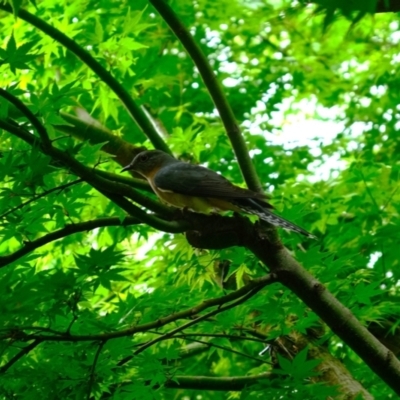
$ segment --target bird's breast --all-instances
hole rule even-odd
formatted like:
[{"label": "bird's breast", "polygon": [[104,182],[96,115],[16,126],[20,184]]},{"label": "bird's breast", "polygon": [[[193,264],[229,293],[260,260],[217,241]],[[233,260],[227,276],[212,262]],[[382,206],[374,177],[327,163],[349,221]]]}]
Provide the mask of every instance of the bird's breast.
[{"label": "bird's breast", "polygon": [[193,196],[177,193],[160,189],[153,186],[153,189],[159,198],[163,201],[170,205],[174,206],[178,208],[186,208],[193,211],[207,214],[211,212],[232,210],[233,211],[239,211],[238,207],[237,207],[227,200],[223,199]]}]

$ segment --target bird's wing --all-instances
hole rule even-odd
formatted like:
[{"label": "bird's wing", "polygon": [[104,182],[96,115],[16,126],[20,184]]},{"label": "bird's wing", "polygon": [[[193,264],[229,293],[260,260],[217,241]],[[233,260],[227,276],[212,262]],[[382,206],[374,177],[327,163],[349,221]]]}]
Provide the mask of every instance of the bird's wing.
[{"label": "bird's wing", "polygon": [[209,169],[199,166],[182,162],[168,165],[162,168],[154,175],[154,185],[161,190],[194,196],[203,197],[226,198],[250,198],[265,199],[266,196],[234,185],[224,177]]}]

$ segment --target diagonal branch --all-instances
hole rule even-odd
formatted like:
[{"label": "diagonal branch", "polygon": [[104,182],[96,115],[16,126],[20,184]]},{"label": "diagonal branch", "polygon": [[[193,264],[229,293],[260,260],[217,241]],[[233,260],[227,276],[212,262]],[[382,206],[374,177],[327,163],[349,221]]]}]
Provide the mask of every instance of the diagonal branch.
[{"label": "diagonal branch", "polygon": [[0,219],[5,217],[10,214],[15,212],[16,211],[25,207],[31,203],[52,193],[56,191],[62,191],[67,188],[74,185],[82,182],[84,180],[80,179],[78,179],[63,185],[61,185],[45,191],[41,193],[13,208],[8,210],[8,211],[1,215],[0,214]]},{"label": "diagonal branch", "polygon": [[21,350],[4,365],[0,368],[0,374],[4,373],[13,365],[20,359],[31,351],[42,342],[41,341],[40,339],[36,339],[30,344],[26,346]]},{"label": "diagonal branch", "polygon": [[[133,119],[156,148],[164,151],[170,153],[169,149],[141,108],[135,102],[126,90],[111,73],[106,70],[99,62],[73,40],[49,24],[25,10],[19,8],[18,17],[24,20],[37,28],[52,38],[57,41],[74,54],[107,84],[110,88],[119,98],[126,108]],[[12,8],[4,4],[0,4],[0,9],[12,13]]]},{"label": "diagonal branch", "polygon": [[154,193],[147,181],[143,179],[139,179],[108,172],[103,170],[99,170],[97,169],[93,171],[98,175],[108,180],[122,183],[133,187],[134,188],[146,191],[154,194]]},{"label": "diagonal branch", "polygon": [[[220,349],[240,356],[246,358],[256,361],[262,364],[272,364],[272,363],[264,360],[244,353],[225,346],[219,345],[215,343],[199,339],[194,339],[184,333],[180,335],[174,335],[169,337],[165,337],[163,340],[175,339],[178,338],[192,342],[206,345],[208,347],[212,347]],[[205,335],[197,334],[192,336],[209,336],[214,337],[217,335]],[[152,331],[153,334],[162,335],[162,333]],[[228,337],[225,335],[220,335],[220,337]],[[249,338],[244,338],[245,340]]]},{"label": "diagonal branch", "polygon": [[[137,355],[153,345],[161,341],[171,337],[177,333],[211,317],[227,310],[235,307],[243,303],[260,291],[265,285],[259,285],[240,298],[234,302],[216,309],[210,312],[198,317],[193,320],[186,323],[166,333],[161,336],[150,341],[142,346],[134,352],[134,355]],[[118,365],[123,365],[119,363]]]},{"label": "diagonal branch", "polygon": [[223,90],[210,65],[206,57],[188,30],[165,0],[148,0],[156,9],[180,41],[192,59],[198,70],[211,96],[218,111],[232,145],[246,183],[249,188],[255,191],[261,191],[262,187],[248,152],[245,141],[241,133],[240,128],[236,121],[234,114],[227,100]]},{"label": "diagonal branch", "polygon": [[135,146],[127,142],[117,135],[116,135],[97,120],[92,117],[87,111],[80,107],[74,109],[77,115],[73,115],[62,111],[60,111],[60,115],[67,123],[67,125],[54,125],[54,129],[59,132],[64,133],[80,140],[94,145],[102,143],[101,150],[113,156],[112,159],[122,167],[126,166],[137,154],[146,148]]},{"label": "diagonal branch", "polygon": [[23,247],[11,254],[4,256],[0,256],[0,268],[5,266],[15,261],[29,253],[49,243],[70,235],[77,233],[95,229],[96,228],[111,226],[127,226],[139,224],[142,222],[134,217],[128,216],[122,221],[117,217],[102,218],[75,224],[68,224],[63,228],[45,235],[35,240],[29,242],[25,242]]},{"label": "diagonal branch", "polygon": [[[68,153],[54,147],[46,149],[41,148],[44,153],[67,166],[78,176],[90,184],[97,190],[118,205],[128,213],[143,222],[157,229],[173,233],[182,232],[184,229],[184,224],[180,224],[174,221],[170,222],[149,214],[122,197],[125,196],[155,212],[165,217],[172,218],[175,213],[175,210],[160,203],[136,191],[131,187],[127,185],[108,180],[96,174],[94,170],[82,164]],[[30,133],[16,125],[0,119],[0,127],[17,136],[31,145],[40,144]]]},{"label": "diagonal branch", "polygon": [[15,96],[0,87],[0,96],[4,98],[16,107],[31,123],[39,135],[43,144],[46,148],[51,147],[51,142],[45,128],[39,120],[27,106],[20,100]]},{"label": "diagonal branch", "polygon": [[87,400],[91,400],[91,394],[93,385],[95,378],[95,372],[98,359],[103,348],[106,342],[107,341],[102,341],[98,346],[93,362],[91,369],[89,381],[88,383]]},{"label": "diagonal branch", "polygon": [[[99,188],[96,188],[97,190],[125,211],[130,215],[137,218],[142,223],[144,223],[154,228],[155,229],[170,233],[183,233],[188,229],[189,225],[183,221],[168,221],[151,214],[149,214],[130,202],[125,197],[121,195],[103,191]],[[175,212],[171,209],[169,209],[168,212],[170,216]]]},{"label": "diagonal branch", "polygon": [[247,247],[277,275],[279,281],[292,291],[324,321],[338,337],[351,347],[372,370],[398,394],[400,394],[400,362],[391,351],[387,348],[361,324],[350,310],[342,304],[328,291],[326,287],[301,266],[292,256],[286,248],[281,245],[273,247],[265,238],[259,236],[248,239]]}]

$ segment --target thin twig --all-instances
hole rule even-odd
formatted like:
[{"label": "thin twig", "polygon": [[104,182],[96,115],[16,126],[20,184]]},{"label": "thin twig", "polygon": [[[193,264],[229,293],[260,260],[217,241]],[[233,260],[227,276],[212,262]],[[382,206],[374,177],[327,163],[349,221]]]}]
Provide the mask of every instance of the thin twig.
[{"label": "thin twig", "polygon": [[[37,339],[44,341],[55,341],[59,342],[64,341],[68,342],[97,341],[108,340],[130,336],[140,332],[147,332],[153,329],[159,328],[173,322],[184,319],[190,318],[211,307],[223,305],[236,299],[239,299],[243,301],[247,299],[246,295],[252,293],[250,297],[254,295],[253,290],[258,291],[270,284],[276,282],[276,276],[273,274],[254,279],[240,289],[220,297],[208,299],[195,306],[185,310],[180,311],[147,323],[130,327],[124,330],[100,334],[88,335],[68,335],[64,332],[60,332],[53,335],[42,335],[32,334],[26,335],[26,340]],[[204,315],[202,319],[207,319],[209,315]],[[219,308],[217,311],[223,309]]]},{"label": "thin twig", "polygon": [[[179,338],[193,342],[198,343],[204,344],[210,347],[213,347],[218,348],[222,350],[230,352],[246,358],[251,359],[258,362],[267,364],[271,364],[271,363],[261,359],[249,355],[233,349],[223,346],[210,342],[204,341],[199,339],[195,339],[189,338],[187,334],[182,334],[180,335],[176,335],[169,337],[163,339],[166,340]],[[156,332],[152,332],[159,335],[162,335],[162,333]],[[207,336],[205,335],[195,335],[198,336]],[[214,335],[209,335],[212,336]]]},{"label": "thin twig", "polygon": [[0,257],[0,268],[5,266],[13,262],[36,249],[51,242],[73,234],[90,230],[101,227],[114,226],[126,226],[139,224],[140,222],[136,217],[127,216],[122,223],[120,218],[116,217],[101,218],[80,223],[66,225],[65,227],[50,233],[30,242],[25,242],[23,247],[16,251],[8,255]]},{"label": "thin twig", "polygon": [[358,171],[361,176],[362,179],[366,190],[368,195],[372,201],[377,211],[378,215],[382,214],[381,213],[379,206],[376,201],[372,194],[372,193],[369,188],[364,175],[361,169]]},{"label": "thin twig", "polygon": [[[264,340],[247,336],[232,335],[226,334],[217,334],[195,333],[186,333],[186,332],[180,335],[174,335],[174,338],[184,338],[193,336],[198,337],[225,338],[233,340],[253,341],[265,344],[266,340]],[[150,333],[159,335],[162,333],[155,331],[148,331],[148,333]]]},{"label": "thin twig", "polygon": [[1,215],[0,214],[0,218],[3,218],[12,213],[20,209],[37,200],[44,197],[53,192],[57,191],[61,191],[67,188],[83,181],[82,179],[77,179],[77,180],[70,182],[66,184],[55,187],[44,192],[39,195],[38,195],[15,207],[9,210],[5,213]]},{"label": "thin twig", "polygon": [[88,386],[87,400],[90,400],[91,396],[92,387],[93,387],[95,373],[96,365],[98,361],[99,356],[104,345],[105,345],[106,341],[102,341],[99,345],[96,352],[91,369],[89,381]]},{"label": "thin twig", "polygon": [[27,354],[37,346],[41,343],[41,340],[37,339],[30,344],[26,346],[19,352],[13,357],[4,365],[0,368],[0,374],[5,372],[14,364],[25,355]]},{"label": "thin twig", "polygon": [[8,101],[16,107],[31,123],[39,135],[43,144],[47,148],[51,148],[52,145],[50,140],[46,129],[44,126],[28,107],[20,100],[15,96],[0,87],[0,96],[4,97]]},{"label": "thin twig", "polygon": [[262,289],[266,285],[260,285],[254,288],[249,292],[245,295],[236,301],[232,303],[225,306],[220,307],[199,317],[180,326],[166,333],[161,336],[150,341],[142,346],[134,352],[134,356],[139,354],[148,348],[161,341],[172,336],[176,333],[181,331],[202,321],[210,317],[235,307],[241,304],[247,300],[252,297]]},{"label": "thin twig", "polygon": [[[68,153],[57,148],[52,147],[46,154],[65,165],[69,167],[71,171],[94,187],[94,188],[116,204],[130,215],[156,229],[171,233],[179,233],[184,231],[189,226],[182,221],[168,221],[147,213],[126,199],[125,196],[155,212],[165,217],[171,218],[175,215],[175,210],[160,203],[136,191],[132,187],[123,184],[105,179],[99,176],[90,168],[82,164]],[[28,144],[35,145],[35,140],[31,134],[17,125],[8,122],[0,119],[0,127],[27,142]]]}]

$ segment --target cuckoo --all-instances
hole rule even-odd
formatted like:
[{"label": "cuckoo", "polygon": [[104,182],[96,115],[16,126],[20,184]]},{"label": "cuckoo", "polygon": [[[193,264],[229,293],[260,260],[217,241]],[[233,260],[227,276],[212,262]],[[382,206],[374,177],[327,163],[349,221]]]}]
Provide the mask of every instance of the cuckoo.
[{"label": "cuckoo", "polygon": [[180,161],[168,154],[159,150],[150,150],[139,153],[130,164],[124,167],[122,171],[132,170],[146,178],[154,192],[163,202],[176,207],[202,213],[206,213],[230,210],[236,212],[242,212],[255,215],[261,219],[275,226],[281,227],[301,234],[310,238],[315,238],[314,236],[302,228],[288,221],[272,212],[273,206],[267,202],[267,195],[239,187],[233,184],[228,180],[214,171],[204,167]]}]

